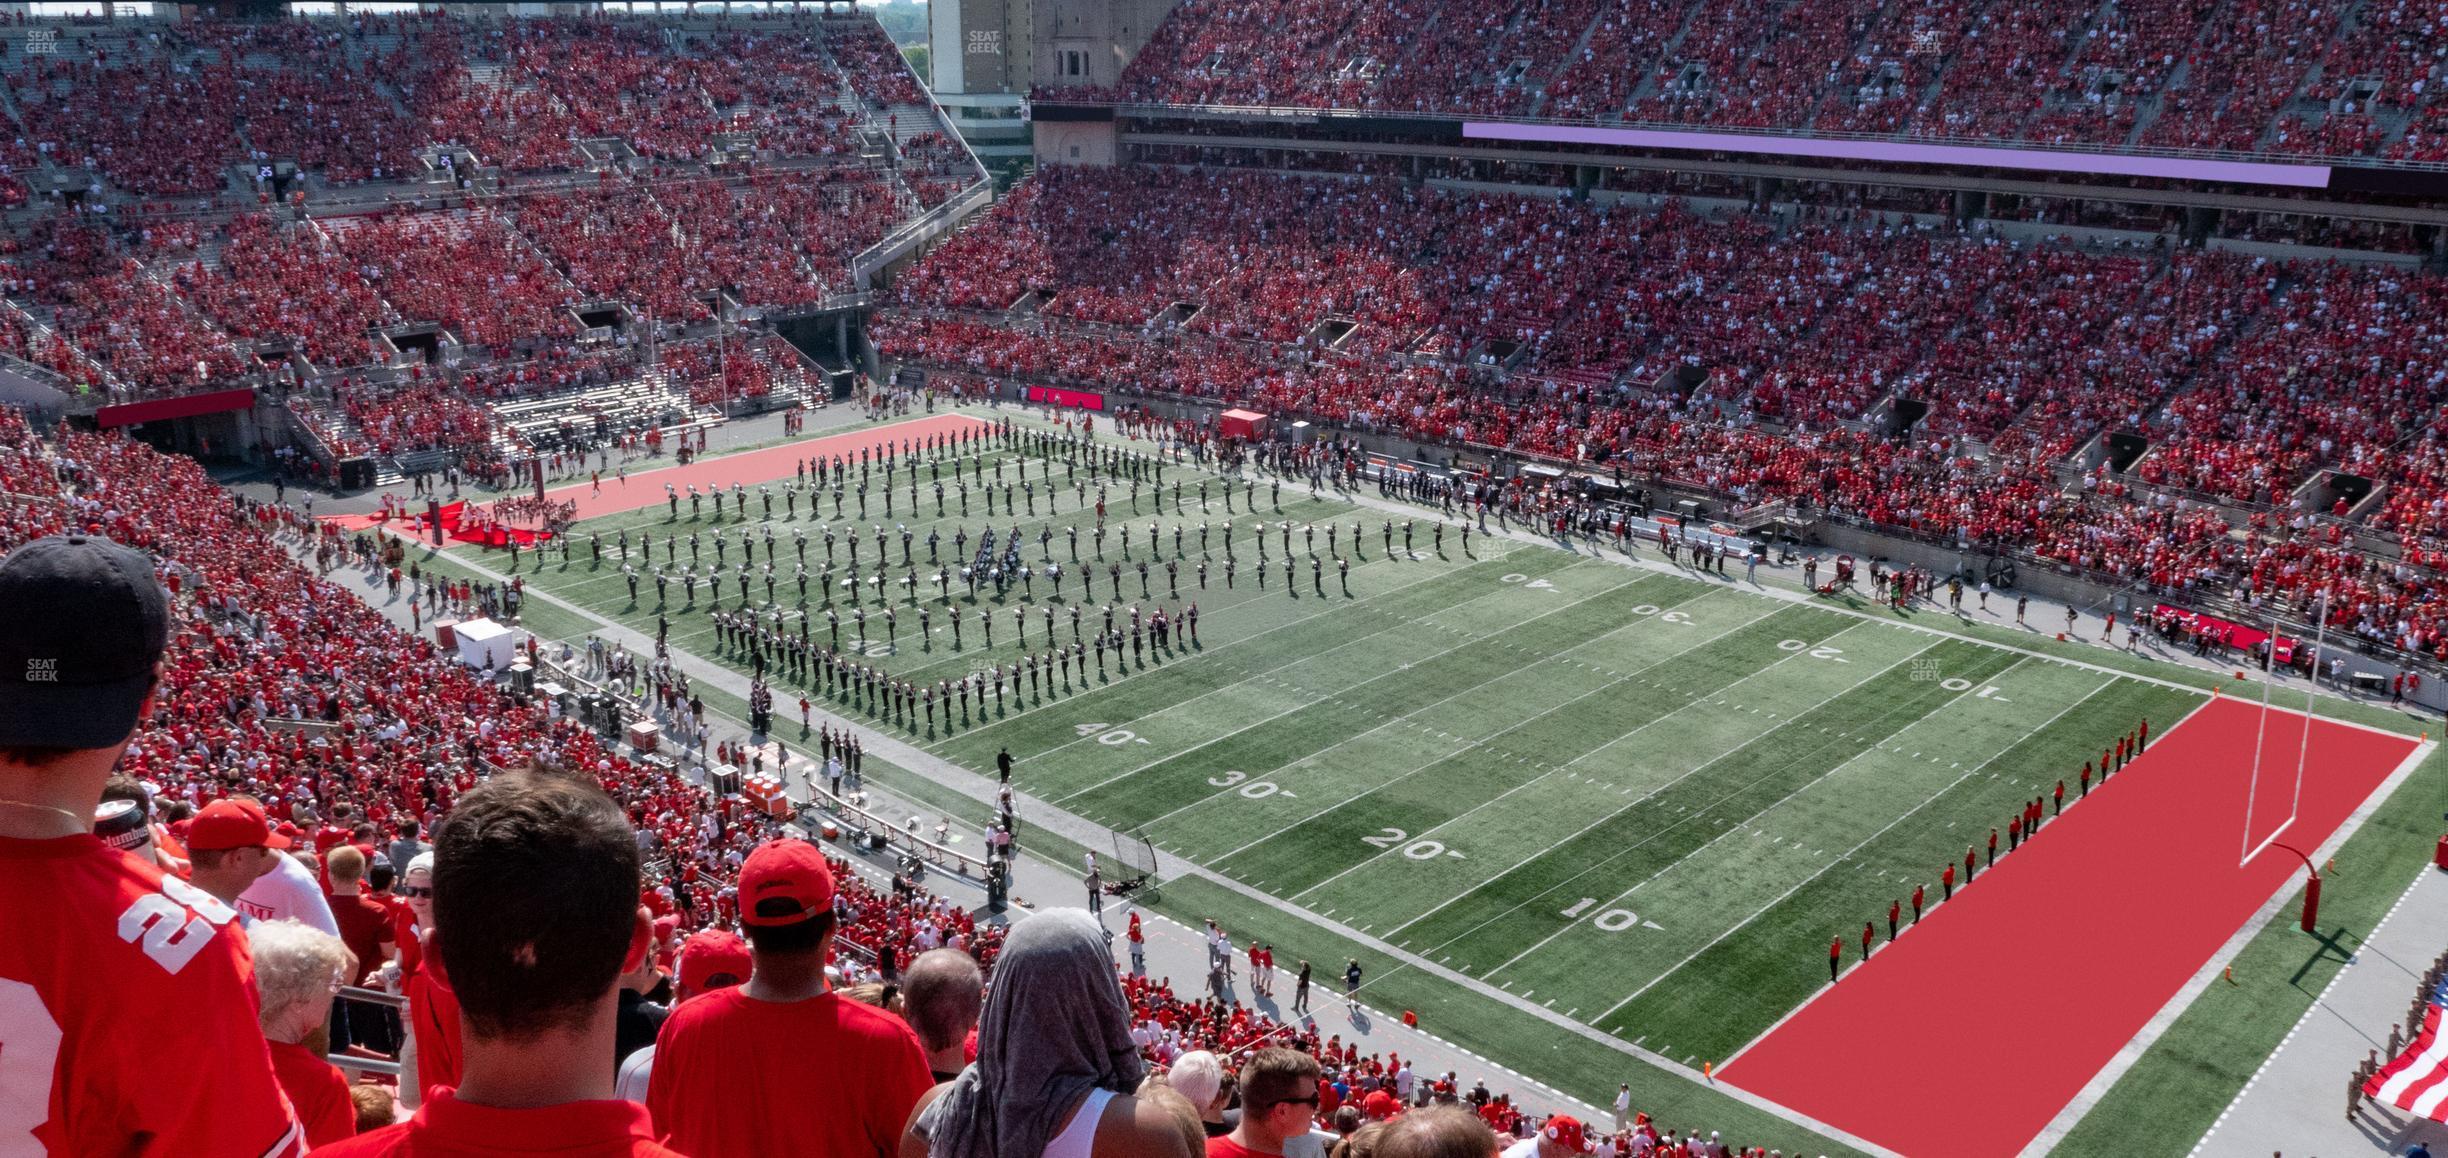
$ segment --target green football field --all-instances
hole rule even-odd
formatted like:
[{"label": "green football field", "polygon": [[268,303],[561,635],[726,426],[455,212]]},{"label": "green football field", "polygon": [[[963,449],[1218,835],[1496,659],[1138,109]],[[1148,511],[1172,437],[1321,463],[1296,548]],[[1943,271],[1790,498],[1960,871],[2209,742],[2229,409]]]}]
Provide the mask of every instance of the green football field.
[{"label": "green football field", "polygon": [[[1625,559],[1490,536],[1432,538],[1424,509],[1405,553],[1399,512],[1259,480],[1256,511],[1196,469],[1168,468],[1162,493],[1112,484],[1103,561],[1070,476],[1056,463],[1064,494],[1054,513],[986,516],[983,501],[897,507],[914,536],[915,587],[905,587],[896,534],[884,583],[831,594],[846,645],[856,646],[851,608],[868,611],[866,662],[926,683],[1015,659],[1012,608],[1025,608],[1025,646],[1045,647],[1044,605],[1055,604],[1055,640],[1068,645],[1081,565],[1100,570],[1082,625],[1092,636],[1113,593],[1104,567],[1124,563],[1121,623],[1130,605],[1200,606],[1200,640],[1120,658],[960,712],[890,724],[841,692],[811,697],[976,770],[1008,748],[1030,793],[1538,1006],[1677,1060],[1725,1059],[1824,983],[1825,940],[1876,918],[1945,865],[2144,716],[2165,728],[2202,699],[2199,693],[2044,654],[1769,592],[1743,581],[1665,567],[1653,550]],[[687,534],[740,523],[692,518],[685,502],[676,521],[662,505],[581,524],[571,561],[529,554],[518,571],[530,584],[648,633],[668,614],[674,648],[738,663],[717,641],[702,601],[659,604],[650,578],[632,604],[613,549],[592,560],[587,535],[653,537],[652,561],[688,560]],[[953,532],[992,524],[1000,536],[1018,524],[1030,564],[1053,558],[1071,572],[1059,601],[1047,583],[939,597],[923,540],[938,529],[951,567]],[[791,527],[809,530],[811,571],[823,562],[820,524],[843,530],[830,502],[777,519],[781,603],[795,604]],[[1352,566],[1346,595],[1330,556],[1312,580],[1305,527],[1324,556],[1329,522]],[[826,640],[826,592],[811,588],[812,638]],[[1238,576],[1226,587],[1223,524],[1231,521]],[[1202,521],[1209,537],[1207,587],[1194,578]],[[1258,523],[1267,524],[1265,587],[1256,582]],[[1288,590],[1282,570],[1286,522],[1298,571]],[[945,603],[962,606],[967,624],[956,647]],[[1180,563],[1179,598],[1168,598],[1164,560]],[[889,644],[879,617],[888,599],[900,621]],[[798,685],[783,681],[776,700],[785,718]],[[1147,598],[1135,564],[1153,558]],[[991,648],[977,622],[995,617]]]}]

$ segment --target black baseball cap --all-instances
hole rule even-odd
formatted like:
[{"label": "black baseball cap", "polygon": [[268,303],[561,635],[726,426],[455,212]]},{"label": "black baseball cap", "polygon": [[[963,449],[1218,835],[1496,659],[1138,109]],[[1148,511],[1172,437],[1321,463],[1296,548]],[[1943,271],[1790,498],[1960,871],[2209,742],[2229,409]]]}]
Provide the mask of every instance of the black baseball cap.
[{"label": "black baseball cap", "polygon": [[146,554],[97,536],[70,534],[30,541],[0,556],[0,745],[81,749],[106,748],[124,741],[133,731],[168,638],[168,599]]}]

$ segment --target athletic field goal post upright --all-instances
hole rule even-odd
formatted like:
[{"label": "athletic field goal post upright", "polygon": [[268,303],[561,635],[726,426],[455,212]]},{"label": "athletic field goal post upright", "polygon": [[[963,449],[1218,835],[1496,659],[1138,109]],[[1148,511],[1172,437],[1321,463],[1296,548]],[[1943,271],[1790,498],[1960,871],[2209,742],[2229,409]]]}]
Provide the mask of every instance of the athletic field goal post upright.
[{"label": "athletic field goal post upright", "polygon": [[2242,841],[2243,851],[2239,865],[2248,864],[2263,851],[2275,844],[2298,818],[2303,781],[2307,771],[2311,734],[2314,726],[2329,600],[2324,591],[2315,610],[2315,637],[2307,657],[2311,678],[2307,681],[2306,700],[2301,726],[2303,730],[2296,752],[2292,779],[2285,791],[2288,801],[2286,814],[2268,827],[2257,821],[2258,813],[2276,811],[2275,800],[2280,786],[2273,784],[2270,799],[2264,802],[2259,791],[2264,765],[2264,749],[2267,743],[2271,692],[2275,685],[2281,625],[2274,610],[2269,623],[2269,663],[2263,674],[2263,694],[2252,761],[2248,774]]},{"label": "athletic field goal post upright", "polygon": [[1153,893],[1157,879],[1157,854],[1152,842],[1142,834],[1116,831],[1112,835],[1113,854],[1116,864],[1112,884],[1127,885],[1131,890],[1142,893]]}]

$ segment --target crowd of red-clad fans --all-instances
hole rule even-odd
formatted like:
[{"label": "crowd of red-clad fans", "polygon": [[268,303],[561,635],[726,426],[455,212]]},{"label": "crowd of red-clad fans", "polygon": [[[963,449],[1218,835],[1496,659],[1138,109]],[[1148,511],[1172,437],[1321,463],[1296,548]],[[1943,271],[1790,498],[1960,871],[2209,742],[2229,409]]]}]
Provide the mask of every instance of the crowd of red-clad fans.
[{"label": "crowd of red-clad fans", "polygon": [[[1217,1053],[1292,1045],[1324,1065],[1318,1101],[1303,1112],[1346,1133],[1423,1105],[1471,1103],[1490,1129],[1526,1137],[1539,1126],[1507,1099],[1459,1089],[1455,1075],[1415,1075],[1399,1055],[1366,1055],[1309,1021],[1283,1022],[1227,1000],[1183,1000],[1163,982],[1116,971],[1105,945],[1075,937],[1085,915],[1036,917],[1008,929],[899,877],[879,888],[841,859],[782,841],[775,820],[687,781],[672,766],[627,758],[580,723],[529,705],[393,624],[324,574],[344,567],[382,578],[379,556],[281,508],[250,504],[213,485],[194,463],[115,436],[59,431],[45,441],[11,410],[0,410],[0,559],[48,536],[90,534],[133,546],[168,597],[156,683],[115,766],[101,815],[129,859],[95,844],[51,847],[101,858],[212,926],[243,916],[254,941],[258,1003],[213,1002],[181,1031],[215,1039],[218,1098],[206,1110],[109,1075],[55,1088],[49,1137],[69,1149],[98,1146],[120,1129],[219,1141],[260,1128],[272,1154],[330,1146],[423,1104],[409,1131],[451,1129],[457,1095],[503,1081],[497,1043],[537,1030],[504,1010],[555,999],[541,976],[568,967],[540,913],[566,919],[605,899],[554,874],[615,848],[632,891],[609,912],[636,912],[637,935],[610,938],[600,994],[619,1026],[600,1074],[571,1088],[621,1092],[656,1109],[657,1136],[694,1154],[734,1154],[720,1130],[690,1121],[689,1091],[702,1084],[687,1001],[756,975],[766,1002],[791,983],[787,939],[769,938],[777,890],[792,889],[792,922],[823,914],[835,969],[805,1000],[873,1004],[909,1019],[883,1034],[920,1080],[906,1089],[891,1063],[814,1049],[858,1098],[899,1098],[885,1133],[844,1152],[891,1153],[929,1066],[944,1078],[965,1060],[1076,1031],[1075,1018],[998,1009],[997,1002],[1046,1000],[1050,955],[1095,962],[1060,984],[1104,989],[1110,1039],[1139,1056],[1119,1093],[1170,1083],[1185,1097],[1184,1131],[1244,1139],[1225,1118],[1232,1097],[1209,1085]],[[476,872],[540,915],[508,922],[529,932],[525,979],[504,989],[477,968],[476,930],[436,910],[463,892],[453,872]],[[48,968],[0,958],[64,994],[112,975],[99,960],[62,973],[55,955],[97,951],[70,933],[44,943]],[[325,1049],[359,1058],[402,1057],[398,1086],[355,1086],[321,1058]],[[498,802],[525,792],[530,807],[519,840],[467,841],[464,825],[505,821]],[[265,1087],[248,1089],[253,1035],[231,1037],[232,1018],[256,1007],[271,1060]],[[755,1118],[775,1096],[802,1112],[810,1089],[724,1095],[722,1109]],[[343,984],[395,989],[407,998],[399,1014],[331,999]],[[60,894],[13,898],[21,930],[52,920]],[[219,956],[181,985],[240,984]],[[146,953],[165,965],[195,958],[109,938],[107,953]],[[557,830],[550,819],[601,807],[594,829]],[[729,1065],[769,1066],[771,1052],[718,1050]],[[63,997],[71,1034],[106,1033]],[[0,853],[31,853],[12,817]],[[489,860],[514,849],[533,862],[513,871]],[[1002,978],[1012,979],[981,999],[981,967]],[[170,992],[146,984],[119,992],[147,1001]],[[152,1120],[177,1101],[192,1121]],[[411,592],[460,598],[410,576]],[[1141,1084],[1148,1066],[1171,1067],[1168,1077]],[[1243,1114],[1270,1108],[1241,1091]],[[0,774],[24,771],[9,747]],[[23,712],[7,738],[26,740]]]},{"label": "crowd of red-clad fans", "polygon": [[2152,146],[2439,160],[2441,13],[2433,6],[2404,2],[2357,7],[2288,0],[2137,5],[2088,0],[2018,0],[2001,6],[1940,2],[1901,7],[1862,0],[1775,8],[1652,0],[1629,5],[1578,0],[1430,0],[1358,7],[1308,0],[1193,0],[1177,7],[1112,88],[1074,86],[1040,91],[1041,99],[1348,108],[1471,116],[1600,118],[1698,126],[2037,142],[2065,146]]},{"label": "crowd of red-clad fans", "polygon": [[[2284,599],[2307,611],[2328,591],[2335,627],[2437,658],[2448,644],[2448,581],[2432,568],[2444,504],[2438,433],[2418,421],[2448,405],[2448,280],[2398,267],[2273,261],[2218,252],[2079,248],[1966,228],[1901,225],[1843,212],[1710,218],[1670,201],[1657,208],[1418,189],[1392,182],[1142,169],[1044,171],[902,277],[877,336],[884,353],[964,375],[1195,395],[1316,417],[1343,426],[1623,467],[1752,501],[1788,500],[1932,538],[2040,557],[2184,595]],[[2353,552],[2337,524],[2309,522],[2348,508],[2317,485],[2335,471],[2389,484],[2372,522],[2401,537],[2402,561]],[[2103,434],[2131,434],[2151,448],[2130,477],[2108,469],[2106,440],[2076,476],[2062,462]],[[1910,442],[1873,432],[1908,407],[1919,413]],[[2234,528],[2209,500],[2260,512]],[[1330,318],[1356,327],[1332,340],[1317,327]]]},{"label": "crowd of red-clad fans", "polygon": [[861,170],[819,170],[767,173],[737,184],[701,179],[609,180],[573,193],[522,198],[512,209],[515,228],[541,245],[587,299],[624,301],[664,321],[710,321],[712,296],[721,292],[748,306],[800,308],[852,290],[847,259],[881,239],[905,213],[889,181]]},{"label": "crowd of red-clad fans", "polygon": [[[126,401],[358,368],[390,354],[373,331],[401,323],[436,323],[462,344],[518,358],[545,357],[580,331],[572,306],[611,300],[665,324],[710,323],[717,293],[750,310],[809,309],[852,290],[851,260],[911,216],[943,204],[982,175],[966,152],[928,121],[887,164],[861,152],[874,133],[900,135],[928,104],[905,63],[872,19],[807,8],[674,21],[612,14],[527,19],[430,13],[274,20],[74,21],[28,25],[25,55],[2,72],[15,112],[0,114],[0,207],[22,204],[35,171],[91,171],[84,199],[53,196],[54,217],[13,232],[0,251],[0,351],[61,375],[77,390]],[[297,209],[340,187],[422,180],[427,164],[468,159],[507,178],[508,193],[487,207],[434,210],[394,193],[375,214],[297,216]],[[595,185],[544,191],[582,162],[599,162]]]},{"label": "crowd of red-clad fans", "polygon": [[259,162],[287,161],[336,185],[400,179],[419,168],[418,149],[439,143],[468,147],[485,163],[522,171],[568,169],[580,162],[580,139],[619,139],[644,156],[685,161],[705,159],[718,133],[749,133],[759,147],[794,156],[837,156],[855,151],[855,128],[872,112],[843,97],[845,90],[876,107],[927,103],[898,52],[870,19],[768,10],[676,32],[667,20],[617,18],[476,19],[440,14],[237,22],[205,20],[60,25],[53,39],[6,72],[6,83],[22,124],[7,124],[12,169],[40,162],[90,168],[119,188],[149,198],[221,193]]},{"label": "crowd of red-clad fans", "polygon": [[259,214],[241,214],[220,227],[209,241],[218,243],[218,262],[169,253],[172,281],[179,294],[232,334],[252,340],[282,342],[316,366],[345,369],[373,360],[372,330],[399,320],[392,308],[360,273],[359,268],[309,223],[281,225]]}]

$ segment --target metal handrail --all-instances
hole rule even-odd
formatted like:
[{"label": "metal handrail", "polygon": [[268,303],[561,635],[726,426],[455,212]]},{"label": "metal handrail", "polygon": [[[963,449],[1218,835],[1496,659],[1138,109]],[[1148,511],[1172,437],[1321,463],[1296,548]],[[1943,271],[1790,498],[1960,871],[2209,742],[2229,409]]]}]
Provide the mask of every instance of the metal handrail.
[{"label": "metal handrail", "polygon": [[966,186],[952,198],[897,228],[874,244],[854,255],[850,263],[854,284],[871,283],[875,272],[891,260],[891,255],[943,226],[947,220],[963,217],[976,210],[982,202],[991,200],[991,178],[981,175],[979,179]]},{"label": "metal handrail", "polygon": [[375,1005],[393,1009],[405,1009],[407,1004],[405,997],[388,991],[357,986],[343,986],[338,995],[338,999]]},{"label": "metal handrail", "polygon": [[816,783],[821,767],[809,761],[807,786],[809,807],[825,807],[847,820],[857,823],[869,831],[885,833],[888,845],[896,841],[904,842],[912,851],[932,854],[940,860],[949,860],[965,875],[985,876],[990,866],[988,861],[931,841],[910,832],[899,824],[831,792]]},{"label": "metal handrail", "polygon": [[2072,144],[1993,137],[1941,137],[1800,128],[1772,128],[1587,117],[1512,116],[1326,106],[1230,105],[1189,102],[1140,102],[1031,94],[1031,106],[1110,107],[1118,114],[1136,116],[1189,115],[1241,119],[1404,118],[1450,122],[1543,125],[1737,135],[1771,139],[1896,142],[1907,141],[1984,148],[2008,148],[2063,153],[2260,163],[2292,163],[2334,165],[2448,173],[2448,162],[2279,152],[2258,152],[2173,146]]}]

